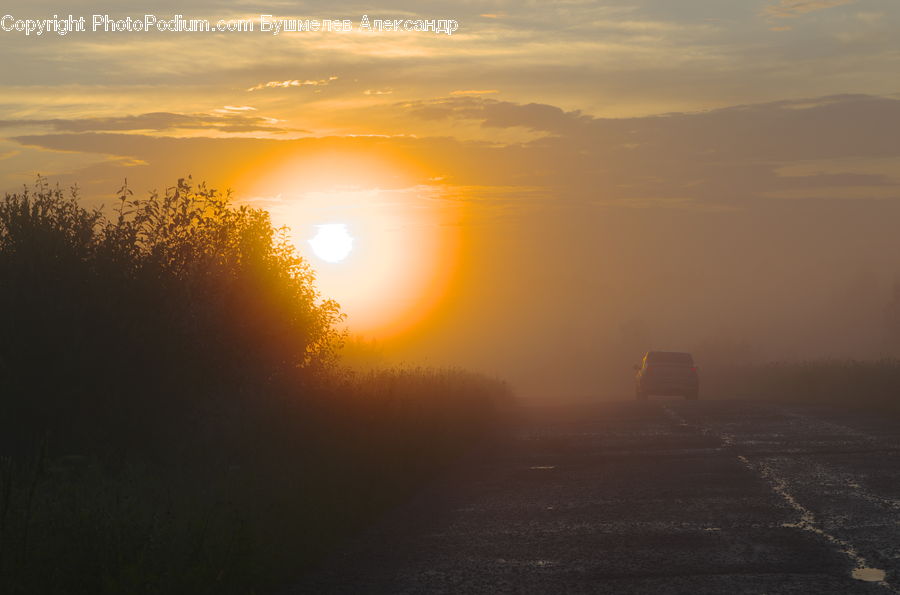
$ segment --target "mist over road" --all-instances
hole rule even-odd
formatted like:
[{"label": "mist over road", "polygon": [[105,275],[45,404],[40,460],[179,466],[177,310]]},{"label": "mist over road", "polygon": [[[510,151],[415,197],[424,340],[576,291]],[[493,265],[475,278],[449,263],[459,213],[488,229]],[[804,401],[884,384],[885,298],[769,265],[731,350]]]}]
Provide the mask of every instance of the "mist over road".
[{"label": "mist over road", "polygon": [[899,593],[900,585],[900,428],[896,420],[875,414],[817,407],[788,406],[762,401],[686,401],[662,399],[641,403],[627,401],[531,406],[524,410],[509,439],[471,459],[465,468],[443,478],[410,503],[392,513],[295,592],[346,593]]}]

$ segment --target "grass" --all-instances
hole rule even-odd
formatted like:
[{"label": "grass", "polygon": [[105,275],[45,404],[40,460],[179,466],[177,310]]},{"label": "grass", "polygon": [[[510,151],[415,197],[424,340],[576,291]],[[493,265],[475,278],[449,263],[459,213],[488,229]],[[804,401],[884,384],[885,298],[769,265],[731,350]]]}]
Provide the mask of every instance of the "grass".
[{"label": "grass", "polygon": [[345,377],[316,396],[317,404],[287,402],[266,425],[266,436],[238,443],[244,452],[195,454],[198,464],[167,467],[127,461],[118,469],[97,458],[73,455],[50,458],[42,447],[34,458],[22,461],[3,458],[0,521],[2,586],[5,593],[266,593],[300,575],[334,547],[390,505],[401,500],[495,428],[499,408],[509,396],[503,384],[458,370],[398,369]]},{"label": "grass", "polygon": [[354,372],[338,364],[344,336],[336,327],[342,319],[338,306],[317,294],[313,273],[262,210],[231,206],[228,196],[187,180],[138,200],[125,185],[119,192],[119,206],[111,216],[82,208],[76,191],[67,192],[44,183],[0,200],[0,382],[0,593],[268,593],[290,583],[344,540],[496,430],[501,410],[512,397],[505,383],[460,370],[408,368]]}]

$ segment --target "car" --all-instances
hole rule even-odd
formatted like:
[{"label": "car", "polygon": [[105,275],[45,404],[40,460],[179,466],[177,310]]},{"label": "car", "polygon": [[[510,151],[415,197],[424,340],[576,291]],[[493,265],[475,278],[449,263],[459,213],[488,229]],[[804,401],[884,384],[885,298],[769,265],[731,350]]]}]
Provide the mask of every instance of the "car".
[{"label": "car", "polygon": [[638,401],[645,401],[650,395],[679,395],[691,400],[699,399],[699,379],[698,370],[690,353],[665,351],[649,351],[643,357],[640,363],[633,366],[636,371],[635,382],[635,395]]}]

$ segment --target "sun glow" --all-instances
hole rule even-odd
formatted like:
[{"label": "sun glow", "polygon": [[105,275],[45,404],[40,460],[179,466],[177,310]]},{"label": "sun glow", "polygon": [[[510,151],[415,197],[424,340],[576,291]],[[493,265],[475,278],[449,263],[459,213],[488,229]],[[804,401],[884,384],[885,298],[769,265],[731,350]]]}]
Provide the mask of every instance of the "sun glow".
[{"label": "sun glow", "polygon": [[458,227],[448,223],[452,210],[438,199],[439,190],[423,187],[392,190],[359,188],[299,192],[293,195],[285,194],[265,205],[277,225],[287,225],[299,253],[309,260],[315,271],[317,288],[323,297],[336,300],[347,317],[346,323],[352,332],[380,339],[396,338],[411,331],[427,318],[433,316],[446,294],[457,267]]},{"label": "sun glow", "polygon": [[302,150],[288,154],[274,154],[237,174],[233,185],[245,188],[250,203],[269,210],[274,224],[288,226],[293,244],[313,268],[320,296],[337,301],[346,317],[346,325],[354,334],[385,340],[409,335],[440,314],[459,265],[461,202],[448,198],[443,184],[421,183],[434,177],[417,161],[381,151],[378,139],[370,139],[364,149],[345,146],[345,140],[332,138],[330,149],[309,155]]},{"label": "sun glow", "polygon": [[316,235],[308,241],[315,255],[328,263],[337,263],[345,260],[353,249],[354,238],[350,234],[345,224],[324,224],[316,226],[318,230]]}]

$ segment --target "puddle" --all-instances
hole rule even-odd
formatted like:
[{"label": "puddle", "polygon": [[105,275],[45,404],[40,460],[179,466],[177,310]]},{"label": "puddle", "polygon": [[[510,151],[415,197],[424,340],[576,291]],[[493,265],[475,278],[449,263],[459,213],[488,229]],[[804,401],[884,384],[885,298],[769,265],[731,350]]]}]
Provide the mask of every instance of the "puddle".
[{"label": "puddle", "polygon": [[880,582],[884,581],[886,574],[884,570],[873,568],[857,568],[852,572],[852,577],[857,580],[869,582]]},{"label": "puddle", "polygon": [[533,466],[529,468],[531,469],[529,470],[555,470],[557,466]]}]

